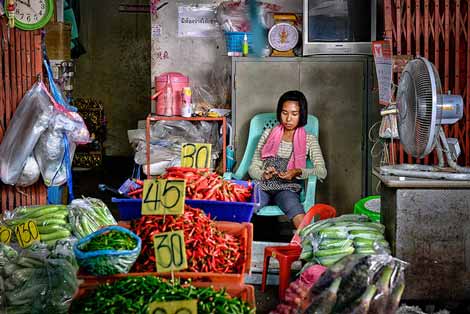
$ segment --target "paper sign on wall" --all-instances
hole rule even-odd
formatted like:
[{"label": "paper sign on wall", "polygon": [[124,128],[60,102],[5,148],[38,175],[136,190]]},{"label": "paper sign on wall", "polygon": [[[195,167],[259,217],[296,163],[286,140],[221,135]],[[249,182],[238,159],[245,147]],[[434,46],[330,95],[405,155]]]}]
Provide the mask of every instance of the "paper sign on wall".
[{"label": "paper sign on wall", "polygon": [[197,314],[197,300],[183,300],[179,301],[159,302],[153,302],[149,304],[148,309],[148,314]]},{"label": "paper sign on wall", "polygon": [[391,41],[387,40],[383,41],[374,41],[372,44],[372,50],[373,52],[376,70],[379,87],[379,103],[383,105],[389,105],[391,101],[392,73],[392,50]]},{"label": "paper sign on wall", "polygon": [[217,6],[209,4],[200,4],[198,5],[190,5],[178,6],[178,37],[219,37],[221,33],[216,17]]}]

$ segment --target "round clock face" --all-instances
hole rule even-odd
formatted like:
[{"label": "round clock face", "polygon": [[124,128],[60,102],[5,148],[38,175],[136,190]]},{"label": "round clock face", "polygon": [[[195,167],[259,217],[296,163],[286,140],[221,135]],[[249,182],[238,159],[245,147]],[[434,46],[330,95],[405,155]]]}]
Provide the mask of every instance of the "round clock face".
[{"label": "round clock face", "polygon": [[53,0],[16,0],[15,17],[15,23],[16,27],[26,30],[31,30],[38,29],[44,26],[49,21],[52,16],[53,12]]},{"label": "round clock face", "polygon": [[269,43],[273,49],[280,51],[287,51],[294,48],[297,44],[299,39],[299,35],[296,28],[290,24],[286,23],[279,23],[272,26],[268,34]]}]

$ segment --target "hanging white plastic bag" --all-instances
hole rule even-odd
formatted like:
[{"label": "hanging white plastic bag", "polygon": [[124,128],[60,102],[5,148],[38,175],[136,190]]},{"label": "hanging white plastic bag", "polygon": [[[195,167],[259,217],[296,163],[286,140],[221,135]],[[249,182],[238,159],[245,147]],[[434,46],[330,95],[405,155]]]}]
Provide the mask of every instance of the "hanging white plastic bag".
[{"label": "hanging white plastic bag", "polygon": [[[67,183],[67,172],[65,158],[65,140],[69,141],[69,151],[70,161],[73,160],[76,145],[74,143],[88,140],[88,133],[87,129],[82,127],[77,121],[71,118],[76,118],[73,113],[55,109],[55,114],[48,129],[42,134],[34,150],[34,155],[38,163],[45,185],[50,186],[59,186]],[[77,114],[80,119],[82,118]]]},{"label": "hanging white plastic bag", "polygon": [[40,172],[39,166],[37,162],[34,157],[35,156],[29,156],[26,161],[25,165],[21,174],[16,184],[17,186],[26,187],[31,185],[37,182],[39,178],[41,173]]},{"label": "hanging white plastic bag", "polygon": [[39,82],[34,84],[30,90],[24,96],[11,120],[10,124],[0,145],[0,178],[3,183],[12,185],[16,184],[24,168],[27,158],[31,155],[36,144],[39,138],[48,126],[53,113],[53,106],[42,82]]}]

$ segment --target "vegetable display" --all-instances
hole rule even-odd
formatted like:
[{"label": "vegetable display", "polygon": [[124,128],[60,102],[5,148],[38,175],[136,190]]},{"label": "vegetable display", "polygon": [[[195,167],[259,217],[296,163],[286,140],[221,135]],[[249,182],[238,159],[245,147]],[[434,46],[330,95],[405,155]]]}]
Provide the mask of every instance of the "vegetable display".
[{"label": "vegetable display", "polygon": [[138,220],[133,222],[131,229],[142,239],[142,250],[137,262],[134,266],[135,271],[140,272],[150,272],[155,271],[156,263],[153,238],[156,233],[183,230],[185,238],[186,254],[188,261],[188,271],[195,272],[241,273],[244,255],[243,248],[240,239],[232,235],[218,231],[214,222],[199,209],[196,209],[186,205],[184,214],[180,216],[143,216]]},{"label": "vegetable display", "polygon": [[135,262],[141,250],[141,242],[140,238],[129,230],[119,226],[108,226],[97,231],[78,241],[74,246],[74,252],[77,258],[79,265],[87,272],[94,275],[111,275],[121,273],[127,273]]},{"label": "vegetable display", "polygon": [[376,254],[378,250],[382,250],[386,253],[390,253],[388,242],[384,238],[384,234],[385,226],[379,223],[369,221],[368,217],[359,215],[344,215],[339,217],[319,221],[311,224],[300,230],[299,234],[302,240],[302,251],[300,257],[303,260],[307,261],[306,268],[312,264],[320,264],[326,266],[332,265],[342,258],[352,254]]},{"label": "vegetable display", "polygon": [[68,204],[69,214],[69,219],[73,234],[80,239],[94,232],[103,226],[116,225],[116,221],[107,207],[100,199],[93,198],[74,199],[69,206]]},{"label": "vegetable display", "polygon": [[405,263],[386,254],[377,255],[350,255],[342,259],[328,269],[310,289],[305,289],[305,285],[298,281],[292,283],[286,292],[286,297],[271,314],[317,313],[328,314],[383,314],[394,313],[397,309],[404,290],[404,273]]},{"label": "vegetable display", "polygon": [[121,232],[115,231],[109,231],[111,232],[101,234],[93,238],[87,243],[83,246],[82,251],[87,252],[91,251],[108,250],[113,250],[117,251],[122,250],[131,250],[135,248],[137,244],[136,240],[130,236]]},{"label": "vegetable display", "polygon": [[255,314],[254,309],[250,308],[248,304],[238,298],[232,298],[223,290],[217,291],[209,287],[203,288],[199,288],[189,285],[184,285],[178,282],[168,282],[153,276],[147,276],[143,277],[129,277],[115,282],[102,285],[84,296],[73,301],[71,309],[71,313],[135,313],[148,314],[148,306],[151,302],[155,302],[198,299],[197,306],[198,313],[202,314],[217,313],[224,314],[228,313],[237,314]]},{"label": "vegetable display", "polygon": [[52,246],[58,240],[67,238],[71,236],[70,227],[68,220],[68,211],[66,205],[45,205],[43,206],[19,207],[4,214],[4,220],[6,225],[13,230],[17,226],[30,220],[34,221],[37,227],[38,233],[39,231],[41,241]]},{"label": "vegetable display", "polygon": [[207,169],[202,169],[179,167],[168,167],[163,177],[166,179],[184,179],[186,182],[186,199],[205,200],[214,200],[236,202],[247,202],[251,196],[252,190],[251,185],[247,187],[224,179],[216,173],[209,172]]},{"label": "vegetable display", "polygon": [[78,288],[76,273],[78,268],[71,249],[71,243],[67,241],[57,241],[56,245],[53,250],[48,250],[45,244],[37,243],[26,249],[20,249],[16,250],[9,246],[0,243],[0,289],[0,313],[30,313],[34,314],[45,313],[67,313],[73,296]]}]

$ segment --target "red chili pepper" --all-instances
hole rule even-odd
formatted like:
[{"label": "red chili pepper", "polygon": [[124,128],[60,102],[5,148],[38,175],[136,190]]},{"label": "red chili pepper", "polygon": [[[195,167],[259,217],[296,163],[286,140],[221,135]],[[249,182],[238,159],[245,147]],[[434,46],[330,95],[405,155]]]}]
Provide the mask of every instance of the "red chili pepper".
[{"label": "red chili pepper", "polygon": [[131,192],[127,193],[128,196],[131,196],[139,194],[143,192],[143,188],[139,189],[138,189]]}]

